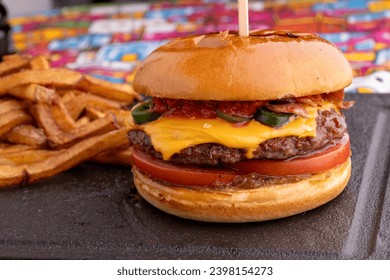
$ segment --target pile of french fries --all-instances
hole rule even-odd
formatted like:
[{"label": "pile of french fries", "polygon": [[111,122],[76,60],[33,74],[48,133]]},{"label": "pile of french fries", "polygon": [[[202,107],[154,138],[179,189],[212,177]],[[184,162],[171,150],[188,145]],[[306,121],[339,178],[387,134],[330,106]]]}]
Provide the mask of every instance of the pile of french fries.
[{"label": "pile of french fries", "polygon": [[31,57],[16,55],[4,56],[0,66],[0,188],[29,183],[52,176],[86,161],[93,161],[101,163],[126,164],[131,164],[131,153],[124,121],[130,114],[128,109],[138,97],[130,85],[110,83],[69,69],[50,68],[48,62],[43,56]]}]

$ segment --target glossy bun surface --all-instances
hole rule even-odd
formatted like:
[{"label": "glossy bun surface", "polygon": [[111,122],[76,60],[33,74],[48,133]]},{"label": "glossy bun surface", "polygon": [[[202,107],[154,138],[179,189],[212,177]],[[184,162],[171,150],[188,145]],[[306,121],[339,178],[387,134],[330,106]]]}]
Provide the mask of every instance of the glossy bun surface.
[{"label": "glossy bun surface", "polygon": [[313,34],[285,31],[263,30],[251,32],[251,36],[243,37],[232,33],[224,32],[180,38],[160,47],[147,57],[136,73],[133,84],[135,90],[139,93],[154,96],[170,98],[196,100],[270,100],[291,97],[298,97],[336,91],[344,88],[352,82],[352,71],[348,62],[340,50],[335,45]]}]

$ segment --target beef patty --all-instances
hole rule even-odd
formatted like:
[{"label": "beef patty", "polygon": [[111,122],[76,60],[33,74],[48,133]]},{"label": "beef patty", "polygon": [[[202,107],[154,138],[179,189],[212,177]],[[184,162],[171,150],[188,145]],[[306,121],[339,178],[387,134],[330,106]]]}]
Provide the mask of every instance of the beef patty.
[{"label": "beef patty", "polygon": [[[343,115],[340,115],[333,110],[329,111],[319,111],[316,120],[317,126],[316,137],[303,137],[293,136],[270,139],[260,144],[258,148],[254,153],[254,159],[286,159],[291,157],[305,155],[314,151],[330,146],[338,144],[346,132],[346,123]],[[181,164],[208,165],[232,164],[245,159],[246,149],[231,148],[218,144],[210,143],[192,146],[184,149],[170,158],[170,162]],[[151,143],[150,138],[147,134],[139,130],[134,130],[129,132],[128,136],[131,143],[138,149],[146,153],[153,155],[162,160],[162,155],[154,149]]]}]

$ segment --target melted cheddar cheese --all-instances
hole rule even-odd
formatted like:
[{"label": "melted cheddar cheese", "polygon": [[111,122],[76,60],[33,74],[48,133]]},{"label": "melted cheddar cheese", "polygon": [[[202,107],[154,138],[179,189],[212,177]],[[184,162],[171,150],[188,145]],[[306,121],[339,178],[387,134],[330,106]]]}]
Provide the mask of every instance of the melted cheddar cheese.
[{"label": "melted cheddar cheese", "polygon": [[153,147],[162,154],[164,160],[168,160],[173,154],[177,153],[186,148],[194,145],[208,143],[217,143],[232,148],[246,149],[246,155],[248,159],[253,158],[253,153],[262,142],[272,138],[292,136],[306,137],[309,136],[316,137],[316,124],[317,108],[307,107],[306,109],[310,118],[303,118],[299,117],[287,124],[279,128],[273,128],[262,124],[254,120],[250,121],[248,125],[241,127],[237,127],[230,123],[219,118],[211,119],[160,118],[157,120],[137,127],[150,136]]}]

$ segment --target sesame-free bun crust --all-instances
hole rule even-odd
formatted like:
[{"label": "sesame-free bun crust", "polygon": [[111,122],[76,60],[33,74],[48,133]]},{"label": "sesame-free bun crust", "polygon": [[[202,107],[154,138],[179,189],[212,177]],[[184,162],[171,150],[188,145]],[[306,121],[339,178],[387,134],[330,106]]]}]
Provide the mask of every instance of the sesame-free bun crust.
[{"label": "sesame-free bun crust", "polygon": [[215,222],[246,222],[270,220],[294,215],[320,206],[330,201],[340,194],[347,184],[351,173],[351,162],[350,157],[345,163],[326,172],[313,175],[308,178],[298,182],[286,184],[266,186],[254,189],[216,190],[202,190],[202,188],[186,188],[166,185],[154,180],[133,166],[134,181],[138,191],[149,203],[166,212],[184,218],[202,221]]},{"label": "sesame-free bun crust", "polygon": [[352,70],[344,55],[333,44],[313,34],[286,31],[264,30],[251,32],[250,36],[243,37],[236,34],[225,32],[176,39],[169,43],[160,47],[147,57],[136,73],[133,84],[136,92],[159,97],[195,100],[270,100],[291,97],[298,97],[342,90],[352,82]]}]

